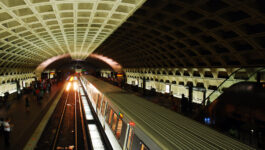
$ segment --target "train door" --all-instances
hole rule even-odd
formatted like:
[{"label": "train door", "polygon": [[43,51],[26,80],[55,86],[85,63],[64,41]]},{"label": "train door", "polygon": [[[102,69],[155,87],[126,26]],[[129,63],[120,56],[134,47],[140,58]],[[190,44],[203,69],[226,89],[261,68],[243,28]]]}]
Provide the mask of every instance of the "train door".
[{"label": "train door", "polygon": [[113,116],[113,120],[111,126],[111,128],[114,134],[115,134],[115,130],[117,125],[117,122],[118,118],[116,113],[114,113]]},{"label": "train door", "polygon": [[125,141],[123,146],[123,150],[131,150],[133,139],[133,133],[134,135],[133,130],[133,126],[132,126],[129,124],[127,124],[127,128],[125,137]]},{"label": "train door", "polygon": [[98,112],[97,110],[99,120],[102,126],[103,126],[103,121],[102,120],[103,118],[102,111],[104,108],[104,102],[105,104],[104,100],[104,96],[103,94],[100,98],[100,101],[98,103]]},{"label": "train door", "polygon": [[115,135],[118,141],[120,139],[122,128],[123,122],[121,118],[119,118],[117,122]]},{"label": "train door", "polygon": [[96,113],[99,115],[101,105],[102,97],[100,93],[99,92],[98,97],[96,104]]},{"label": "train door", "polygon": [[118,123],[117,131],[116,132],[116,136],[121,146],[123,146],[125,141],[126,135],[126,131],[127,127],[125,122],[121,119],[120,119]]},{"label": "train door", "polygon": [[94,108],[95,111],[97,111],[97,101],[98,103],[99,94],[94,90],[92,90],[92,100],[93,100],[92,104]]},{"label": "train door", "polygon": [[149,149],[145,144],[141,142],[141,146],[140,150],[149,150]]},{"label": "train door", "polygon": [[111,108],[110,111],[108,118],[108,123],[110,127],[111,125],[113,113],[113,110]]},{"label": "train door", "polygon": [[104,96],[103,95],[102,102],[100,112],[101,115],[100,120],[101,123],[104,128],[105,122],[105,114],[106,104],[106,100]]},{"label": "train door", "polygon": [[141,140],[136,134],[133,134],[133,140],[131,140],[130,145],[130,150],[149,150],[149,149]]},{"label": "train door", "polygon": [[[126,126],[124,126],[124,124],[126,125],[126,123],[123,122],[123,114],[121,113],[119,113],[118,117],[117,115],[116,128],[114,134],[117,140],[121,146],[123,146],[125,137],[126,130]],[[115,123],[114,121],[113,123]]]},{"label": "train door", "polygon": [[106,99],[104,106],[104,109],[102,110],[103,118],[102,123],[103,121],[103,127],[105,130],[105,121],[107,117],[108,113],[107,115],[107,109],[108,103]]}]

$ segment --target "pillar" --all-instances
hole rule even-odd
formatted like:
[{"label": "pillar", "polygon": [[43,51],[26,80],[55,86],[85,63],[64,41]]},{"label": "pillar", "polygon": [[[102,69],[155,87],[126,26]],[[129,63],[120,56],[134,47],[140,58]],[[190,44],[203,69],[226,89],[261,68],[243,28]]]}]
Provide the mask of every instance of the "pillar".
[{"label": "pillar", "polygon": [[261,73],[259,72],[257,72],[257,83],[260,84],[261,77]]},{"label": "pillar", "polygon": [[203,93],[203,105],[205,105],[206,99],[206,90],[204,90]]},{"label": "pillar", "polygon": [[188,111],[191,112],[192,112],[192,107],[193,93],[193,85],[189,85],[188,88],[189,88],[188,91],[189,95],[187,96],[189,96],[188,99]]},{"label": "pillar", "polygon": [[17,80],[16,81],[17,92],[20,93],[20,82],[21,81]]},{"label": "pillar", "polygon": [[143,95],[147,94],[146,93],[146,79],[147,78],[143,77]]}]

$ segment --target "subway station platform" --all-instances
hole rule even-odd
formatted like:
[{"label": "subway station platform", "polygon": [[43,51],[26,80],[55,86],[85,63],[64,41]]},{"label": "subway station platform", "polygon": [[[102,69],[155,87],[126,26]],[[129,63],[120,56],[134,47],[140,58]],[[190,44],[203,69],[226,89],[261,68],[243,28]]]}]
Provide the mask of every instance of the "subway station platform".
[{"label": "subway station platform", "polygon": [[[10,147],[6,147],[4,143],[4,137],[2,134],[0,137],[0,148],[1,150],[8,149],[22,149],[31,136],[34,131],[47,111],[52,103],[52,102],[56,96],[59,92],[63,85],[63,83],[59,83],[58,85],[56,84],[53,85],[50,93],[45,92],[45,94],[42,100],[41,104],[38,103],[35,96],[33,94],[23,95],[18,101],[17,99],[9,100],[11,104],[9,108],[3,107],[0,108],[0,117],[4,118],[8,117],[11,119],[10,123],[14,126],[11,128],[10,143]],[[29,111],[26,110],[25,103],[25,99],[27,95],[29,98]]]},{"label": "subway station platform", "polygon": [[[0,0],[0,118],[10,118],[13,125],[10,138],[11,146],[7,149],[34,149],[39,148],[38,140],[50,144],[52,140],[40,140],[40,134],[51,135],[50,139],[55,139],[53,132],[60,133],[60,125],[62,120],[73,119],[75,124],[74,129],[65,129],[72,134],[81,129],[80,135],[84,135],[80,143],[65,143],[76,147],[86,142],[88,149],[98,150],[91,146],[109,147],[118,150],[114,145],[126,150],[203,149],[265,149],[265,24],[265,0],[84,0]],[[39,97],[44,95],[41,89],[50,88],[50,82],[65,81],[58,85],[54,85],[50,93],[46,93],[41,105],[37,102]],[[35,94],[29,95],[29,112],[27,112],[28,99],[25,95],[19,98],[21,90],[29,94],[32,88],[36,88]],[[0,150],[4,149],[4,135],[0,135]],[[66,145],[58,144],[54,141],[54,149]],[[70,76],[78,78],[72,81],[68,80]],[[75,116],[70,110],[75,106]],[[67,116],[62,112],[71,112]],[[54,126],[50,126],[48,122],[53,122]],[[56,114],[62,118],[58,120]],[[44,126],[52,128],[47,130]]]}]

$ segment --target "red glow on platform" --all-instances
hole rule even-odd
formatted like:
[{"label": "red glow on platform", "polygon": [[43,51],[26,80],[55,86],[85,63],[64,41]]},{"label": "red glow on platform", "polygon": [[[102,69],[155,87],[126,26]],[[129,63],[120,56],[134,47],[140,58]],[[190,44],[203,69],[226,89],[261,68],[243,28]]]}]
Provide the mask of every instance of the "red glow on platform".
[{"label": "red glow on platform", "polygon": [[117,76],[118,77],[123,77],[123,74],[122,73],[118,73]]},{"label": "red glow on platform", "polygon": [[133,122],[129,122],[130,127],[131,126],[135,126],[135,123]]}]

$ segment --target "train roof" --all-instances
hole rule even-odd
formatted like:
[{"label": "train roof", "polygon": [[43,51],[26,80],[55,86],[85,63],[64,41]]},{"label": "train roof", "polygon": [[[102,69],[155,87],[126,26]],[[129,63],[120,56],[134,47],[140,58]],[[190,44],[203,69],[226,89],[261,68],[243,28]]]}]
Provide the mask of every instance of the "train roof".
[{"label": "train roof", "polygon": [[124,115],[134,121],[136,125],[140,129],[163,149],[230,149],[253,149],[253,148],[232,138],[218,132],[210,128],[195,121],[177,113],[158,105],[148,101],[143,98],[127,92],[119,88],[92,76],[83,76],[101,92],[105,96],[110,100],[112,104],[116,105]]}]

